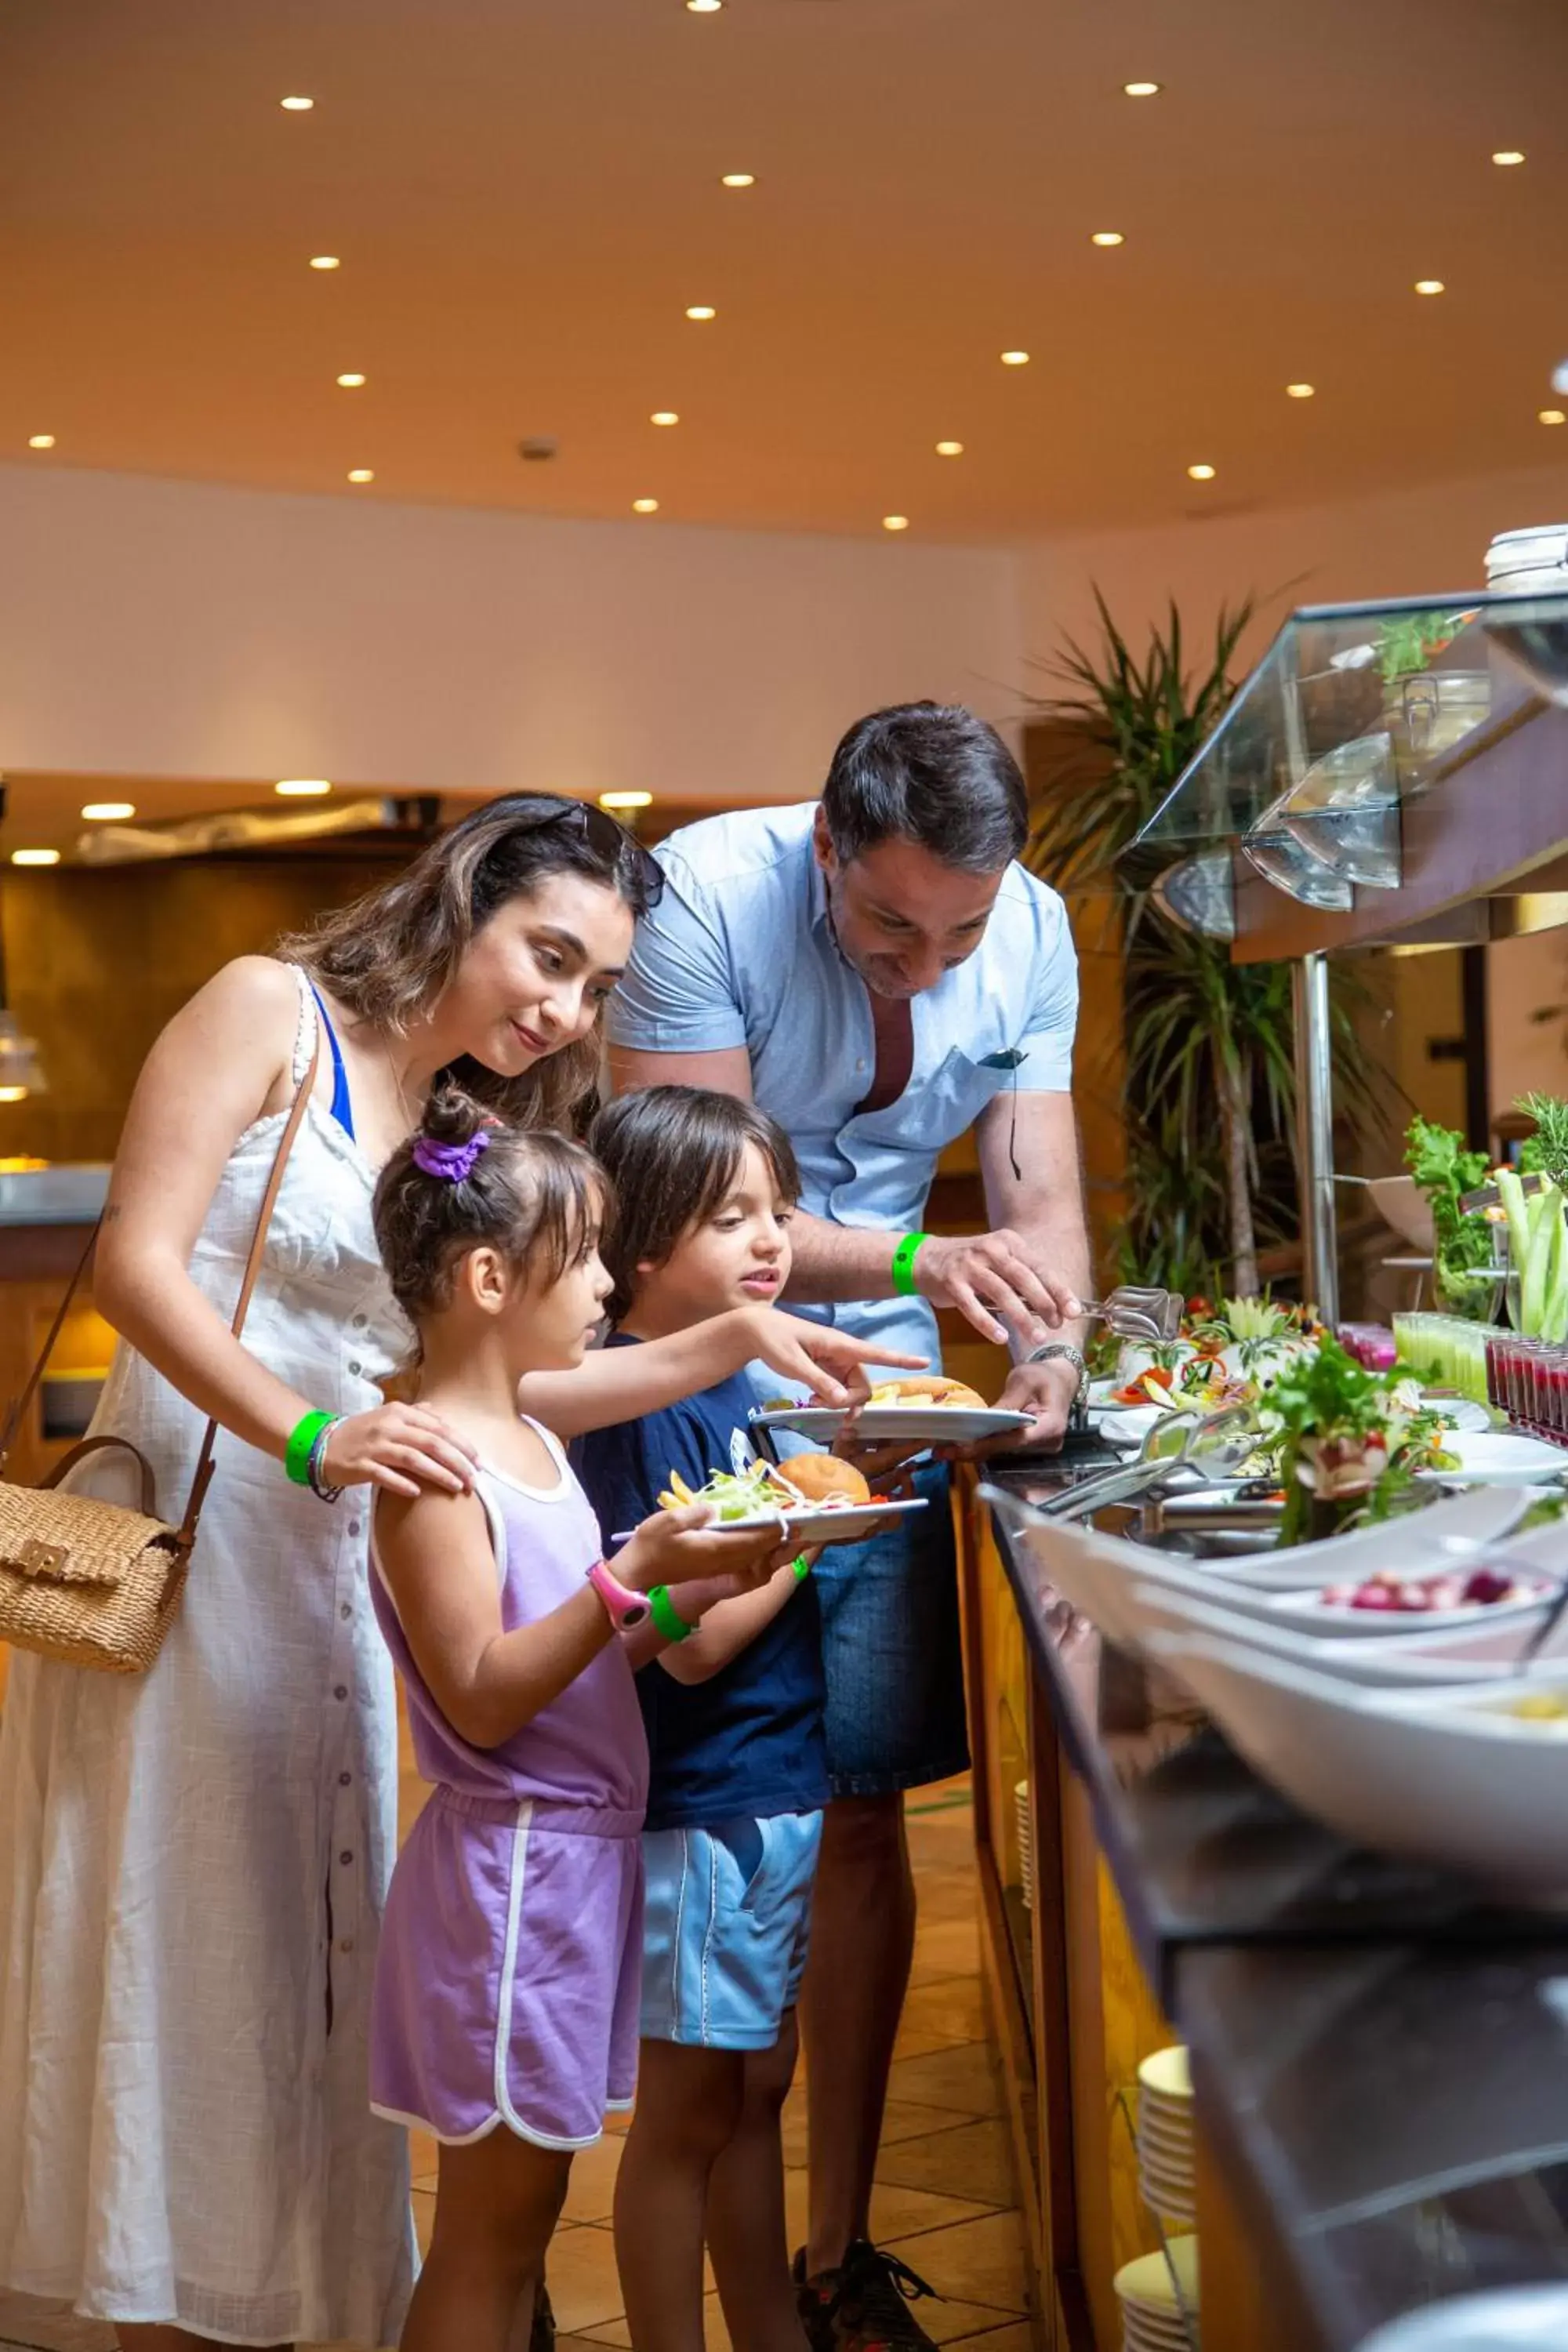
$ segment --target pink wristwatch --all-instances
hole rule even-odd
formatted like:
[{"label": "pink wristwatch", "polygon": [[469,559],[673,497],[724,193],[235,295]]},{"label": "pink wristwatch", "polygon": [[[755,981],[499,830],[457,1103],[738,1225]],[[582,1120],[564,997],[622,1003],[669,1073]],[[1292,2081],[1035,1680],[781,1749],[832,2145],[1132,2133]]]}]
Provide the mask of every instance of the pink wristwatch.
[{"label": "pink wristwatch", "polygon": [[634,1629],[645,1622],[651,1612],[647,1597],[630,1590],[619,1582],[605,1561],[599,1559],[589,1569],[587,1580],[605,1607],[614,1628],[618,1632]]}]

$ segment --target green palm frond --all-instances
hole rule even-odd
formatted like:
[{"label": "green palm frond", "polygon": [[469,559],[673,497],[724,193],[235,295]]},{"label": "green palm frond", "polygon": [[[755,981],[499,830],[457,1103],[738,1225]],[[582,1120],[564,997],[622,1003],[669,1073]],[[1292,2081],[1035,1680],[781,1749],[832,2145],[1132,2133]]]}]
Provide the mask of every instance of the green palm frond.
[{"label": "green palm frond", "polygon": [[[1120,630],[1099,587],[1094,590],[1101,642],[1093,652],[1070,638],[1047,670],[1052,689],[1038,700],[1061,752],[1035,808],[1027,862],[1060,890],[1113,889],[1121,908],[1130,1209],[1122,1257],[1146,1278],[1206,1291],[1256,1213],[1258,1232],[1271,1235],[1291,1228],[1296,1085],[1289,966],[1233,963],[1225,944],[1181,930],[1117,863],[1167,796],[1235,697],[1237,650],[1258,608],[1252,596],[1221,609],[1201,659],[1192,667],[1175,601],[1140,654]],[[1347,1114],[1377,1126],[1386,1119],[1377,1080],[1354,1022],[1364,992],[1338,971],[1331,975],[1335,1084]],[[1251,1109],[1244,1157],[1252,1200],[1233,1200],[1218,1108],[1228,1079],[1228,1098]]]}]

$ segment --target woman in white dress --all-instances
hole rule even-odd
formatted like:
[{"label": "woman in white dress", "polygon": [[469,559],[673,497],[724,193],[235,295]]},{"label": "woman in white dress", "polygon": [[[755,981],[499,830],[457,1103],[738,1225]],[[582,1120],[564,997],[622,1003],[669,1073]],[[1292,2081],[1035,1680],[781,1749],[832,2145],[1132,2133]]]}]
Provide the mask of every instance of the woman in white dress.
[{"label": "woman in white dress", "polygon": [[[374,1248],[369,1204],[378,1167],[412,1128],[436,1073],[456,1063],[503,1115],[579,1125],[598,1069],[597,1018],[660,877],[643,850],[599,811],[545,797],[512,797],[474,812],[395,880],[282,949],[226,966],[168,1026],[146,1062],[127,1118],[98,1256],[97,1298],[122,1338],[94,1427],[129,1436],[153,1462],[161,1509],[180,1516],[206,1414],[221,1423],[216,1468],[181,1608],[153,1671],[126,1679],[14,1656],[0,1738],[0,2284],[115,2323],[127,2352],[204,2344],[395,2343],[414,2271],[405,2136],[368,2111],[364,2042],[375,1942],[395,1846],[397,1765],[392,1671],[369,1612],[365,1485],[466,1484],[468,1451],[431,1412],[381,1399],[403,1337]],[[714,1378],[711,1357],[677,1340],[593,1358],[581,1374],[586,1425],[647,1410]],[[830,1395],[867,1351],[833,1330],[758,1308],[734,1347]],[[320,1037],[319,1077],[279,1198],[242,1345],[226,1327],[283,1120]],[[311,1410],[339,1414],[318,1467],[322,1484],[350,1490],[335,1508],[284,1475],[287,1440]],[[78,1485],[126,1500],[112,1461],[84,1465]]]}]

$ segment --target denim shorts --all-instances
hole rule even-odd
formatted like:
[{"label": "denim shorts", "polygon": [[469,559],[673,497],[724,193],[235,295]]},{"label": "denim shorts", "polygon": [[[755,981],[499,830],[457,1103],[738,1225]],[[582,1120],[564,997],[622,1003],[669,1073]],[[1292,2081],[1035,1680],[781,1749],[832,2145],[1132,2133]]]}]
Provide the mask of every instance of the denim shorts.
[{"label": "denim shorts", "polygon": [[966,1769],[968,1754],[956,1557],[948,1468],[929,1464],[915,1474],[915,1489],[929,1507],[892,1522],[884,1532],[860,1544],[828,1546],[813,1571],[821,1606],[827,1697],[826,1746],[834,1795],[887,1795],[942,1780]]},{"label": "denim shorts", "polygon": [[742,1817],[705,1827],[646,1832],[643,1842],[646,1886],[640,2032],[645,2039],[735,2051],[767,2050],[775,2045],[784,2016],[796,2000],[807,1954],[812,1891],[821,1832],[821,1812]]}]

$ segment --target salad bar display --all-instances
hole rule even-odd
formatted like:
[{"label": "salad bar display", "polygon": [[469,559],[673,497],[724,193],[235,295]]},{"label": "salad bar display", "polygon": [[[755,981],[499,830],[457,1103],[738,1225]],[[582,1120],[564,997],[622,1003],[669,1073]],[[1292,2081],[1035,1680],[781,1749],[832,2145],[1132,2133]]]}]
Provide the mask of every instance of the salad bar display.
[{"label": "salad bar display", "polygon": [[[1003,1951],[1024,1983],[1032,2077],[1014,2119],[1024,2168],[1037,2120],[1041,2299],[1052,2343],[1108,2352],[1122,2333],[1110,2289],[1150,2242],[1129,2237],[1139,2189],[1098,2128],[1145,2053],[1180,2036],[1196,2090],[1202,2304],[1160,2334],[1216,2352],[1370,2352],[1373,2342],[1471,2344],[1440,2315],[1521,2288],[1513,2344],[1560,2345],[1563,2317],[1525,2324],[1529,2295],[1563,2274],[1568,2096],[1562,2070],[1568,1960],[1568,1098],[1522,1099],[1532,1134],[1506,1166],[1432,1118],[1411,1120],[1403,1174],[1336,1175],[1351,1100],[1338,1104],[1330,960],[1363,948],[1504,941],[1540,926],[1566,855],[1568,602],[1559,571],[1549,593],[1429,596],[1298,612],[1137,835],[1129,869],[1244,964],[1292,963],[1301,1288],[1320,1317],[1255,1298],[1191,1303],[1177,1332],[1102,1352],[1089,1409],[1096,1433],[1129,1457],[1117,1475],[991,1461],[966,1522],[965,1596],[977,1633],[979,1846],[994,1869]],[[1350,1183],[1394,1232],[1435,1311],[1395,1314],[1391,1330],[1340,1318],[1337,1207]],[[1470,1125],[1503,1108],[1467,1088]]]}]

